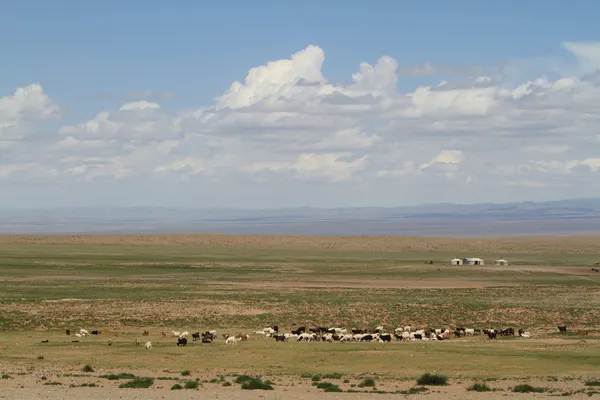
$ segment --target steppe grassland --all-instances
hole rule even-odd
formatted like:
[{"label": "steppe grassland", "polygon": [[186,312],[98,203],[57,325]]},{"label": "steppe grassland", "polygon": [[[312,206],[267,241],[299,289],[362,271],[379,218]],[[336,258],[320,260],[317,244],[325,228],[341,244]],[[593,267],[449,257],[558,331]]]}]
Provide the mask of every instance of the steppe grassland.
[{"label": "steppe grassland", "polygon": [[[102,368],[148,369],[153,371],[203,368],[208,373],[252,371],[277,376],[333,372],[352,374],[370,373],[390,379],[410,378],[428,370],[471,378],[509,378],[533,376],[584,376],[594,374],[600,366],[600,277],[589,268],[600,258],[599,238],[463,239],[393,238],[338,238],[224,236],[220,235],[178,235],[144,236],[109,235],[105,236],[0,237],[0,362],[28,366],[51,365],[75,368],[88,362]],[[160,331],[217,329],[221,333],[249,332],[275,323],[287,330],[302,325],[376,326],[381,323],[391,330],[399,325],[427,326],[522,327],[534,334],[532,339],[511,338],[492,341],[479,337],[436,343],[365,344],[291,343],[280,344],[254,336],[248,342],[227,348],[220,340],[211,346],[192,343],[186,348],[176,348],[173,338],[161,339]],[[105,333],[74,343],[63,333],[65,328],[75,329],[101,329]],[[487,266],[448,266],[450,258],[475,255],[486,259]],[[146,352],[132,344],[145,328],[151,330],[152,352]],[[555,325],[565,322],[572,333],[559,337]],[[501,256],[512,262],[508,267],[493,266],[493,260]],[[113,347],[106,346],[107,338],[113,338]]]}]

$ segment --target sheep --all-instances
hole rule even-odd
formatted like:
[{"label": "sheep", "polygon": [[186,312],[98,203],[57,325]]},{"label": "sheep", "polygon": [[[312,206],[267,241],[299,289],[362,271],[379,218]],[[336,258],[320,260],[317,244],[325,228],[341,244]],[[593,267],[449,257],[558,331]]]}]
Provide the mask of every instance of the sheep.
[{"label": "sheep", "polygon": [[235,344],[239,341],[233,336],[228,336],[225,341],[225,344]]},{"label": "sheep", "polygon": [[108,346],[112,346],[112,340],[110,339],[108,339]]},{"label": "sheep", "polygon": [[148,330],[144,330],[143,332],[143,336],[148,336],[149,335],[149,331]]},{"label": "sheep", "polygon": [[181,333],[178,331],[172,331],[172,335],[175,337],[179,337]]},{"label": "sheep", "polygon": [[89,334],[89,332],[88,331],[84,329],[80,329],[79,334],[80,332],[80,335],[84,336],[88,336]]},{"label": "sheep", "polygon": [[141,345],[140,344],[139,338],[136,337],[135,341],[135,345],[137,346]]},{"label": "sheep", "polygon": [[79,338],[83,337],[83,335],[79,333],[76,333],[75,336]]},{"label": "sheep", "polygon": [[166,331],[163,330],[161,334],[163,338],[166,338],[167,334]]},{"label": "sheep", "polygon": [[189,332],[187,331],[182,332],[179,336],[181,338],[188,338],[189,334]]},{"label": "sheep", "polygon": [[465,331],[464,329],[465,335],[474,335],[474,329],[470,328],[466,328]]},{"label": "sheep", "polygon": [[149,341],[145,343],[145,349],[147,350],[151,350],[152,346],[151,342]]}]

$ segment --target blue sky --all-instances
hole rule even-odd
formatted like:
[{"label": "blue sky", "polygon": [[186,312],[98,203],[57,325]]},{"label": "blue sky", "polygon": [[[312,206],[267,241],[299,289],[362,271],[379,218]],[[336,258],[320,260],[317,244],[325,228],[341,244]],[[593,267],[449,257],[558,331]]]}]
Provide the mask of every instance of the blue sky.
[{"label": "blue sky", "polygon": [[[326,54],[321,73],[328,81],[347,85],[363,61],[374,66],[381,56],[390,56],[397,62],[398,70],[420,66],[424,64],[451,66],[455,69],[482,67],[493,72],[500,68],[504,75],[496,87],[512,87],[545,74],[554,80],[565,76],[564,69],[577,66],[576,56],[563,47],[563,42],[592,42],[600,40],[597,18],[600,13],[600,3],[589,1],[570,3],[563,1],[382,1],[372,2],[310,1],[297,2],[263,1],[252,2],[234,1],[205,2],[193,1],[164,2],[120,1],[25,1],[3,3],[0,15],[0,47],[4,55],[0,68],[0,98],[11,95],[18,89],[38,82],[52,102],[61,108],[61,115],[35,127],[35,136],[41,141],[52,141],[54,132],[62,126],[75,125],[95,118],[98,113],[107,110],[114,112],[127,102],[141,100],[125,94],[146,91],[174,94],[172,98],[155,100],[171,120],[186,111],[215,106],[217,97],[226,93],[233,81],[243,82],[250,68],[286,58],[310,45],[318,46]],[[399,73],[397,93],[408,93],[423,85],[436,85],[442,80],[464,81],[475,76],[440,72],[426,76]],[[15,205],[26,178],[22,176],[0,184],[18,193],[10,201]],[[279,152],[259,141],[239,145],[243,150],[262,148],[268,153]],[[438,150],[455,151],[457,136],[438,143]],[[529,198],[553,197],[554,189],[528,194]],[[30,160],[8,159],[6,149],[0,163],[14,165]],[[153,186],[149,177],[134,180],[141,187]],[[64,188],[74,187],[74,182],[59,179]],[[85,204],[94,200],[78,189]],[[226,154],[226,150],[214,147],[211,154]],[[85,181],[90,193],[98,183]],[[375,126],[365,122],[375,118],[364,118],[361,126]],[[387,203],[383,201],[365,199],[365,203]],[[358,151],[350,157],[361,157],[367,153]],[[388,126],[392,119],[384,118],[382,125]],[[186,138],[199,132],[182,132]],[[423,202],[423,196],[417,196],[412,202]],[[402,164],[424,162],[405,160]],[[384,133],[373,133],[384,139]],[[581,155],[583,161],[592,155]],[[26,193],[37,193],[29,187]]]},{"label": "blue sky", "polygon": [[598,37],[597,19],[600,14],[600,3],[592,1],[567,2],[558,0],[506,1],[378,1],[371,3],[309,0],[300,2],[263,1],[252,2],[236,1],[203,2],[199,1],[24,1],[4,3],[0,17],[3,53],[8,55],[0,65],[0,91],[5,93],[32,82],[40,82],[53,97],[74,111],[66,117],[76,119],[93,115],[99,105],[84,100],[98,94],[122,95],[126,91],[154,90],[175,92],[177,98],[172,107],[209,104],[235,80],[243,79],[249,68],[262,64],[267,60],[284,58],[309,44],[319,45],[327,52],[324,74],[333,79],[348,79],[360,61],[372,62],[382,55],[391,55],[401,64],[413,65],[427,61],[467,64],[489,64],[506,60],[555,56],[563,50],[557,45],[563,41],[584,41]]}]

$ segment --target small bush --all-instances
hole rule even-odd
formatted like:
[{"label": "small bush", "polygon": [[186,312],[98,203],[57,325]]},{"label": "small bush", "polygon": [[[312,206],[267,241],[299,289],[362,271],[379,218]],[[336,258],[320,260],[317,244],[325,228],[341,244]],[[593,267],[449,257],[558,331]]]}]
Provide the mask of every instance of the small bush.
[{"label": "small bush", "polygon": [[376,385],[375,381],[373,378],[369,377],[367,377],[357,386],[360,387],[375,387]]},{"label": "small bush", "polygon": [[149,388],[154,382],[154,378],[148,377],[137,377],[132,380],[128,382],[123,383],[119,385],[119,388]]},{"label": "small bush", "polygon": [[40,360],[44,360],[44,356],[42,355],[36,357],[38,358],[36,359]]},{"label": "small bush", "polygon": [[87,364],[82,368],[83,372],[94,372],[94,370],[92,366],[88,364]]},{"label": "small bush", "polygon": [[340,379],[342,378],[342,374],[340,373],[330,373],[322,376],[322,379]]},{"label": "small bush", "polygon": [[313,375],[311,378],[311,379],[313,382],[317,382],[321,380],[321,375]]},{"label": "small bush", "polygon": [[600,386],[600,380],[592,380],[588,381],[585,381],[585,385],[588,386]]},{"label": "small bush", "polygon": [[343,392],[343,390],[336,385],[332,383],[328,382],[319,382],[316,386],[317,388],[322,389],[326,392]]},{"label": "small bush", "polygon": [[228,387],[232,386],[231,382],[227,381],[225,381],[221,384],[223,385],[221,386]]},{"label": "small bush", "polygon": [[413,387],[407,390],[396,392],[398,393],[406,395],[419,394],[425,392],[426,392],[430,389],[420,386],[422,387]]},{"label": "small bush", "polygon": [[422,375],[417,379],[417,384],[420,385],[439,386],[446,385],[448,384],[448,380],[446,376],[438,374],[434,374],[426,373]]},{"label": "small bush", "polygon": [[185,381],[184,388],[187,389],[197,389],[199,385],[198,381],[187,381],[186,383]]},{"label": "small bush", "polygon": [[189,370],[183,370],[185,371],[181,371],[181,375],[184,376],[189,376],[191,374]]},{"label": "small bush", "polygon": [[213,379],[208,382],[211,383],[218,383],[220,382],[219,379],[215,378],[213,378]]},{"label": "small bush", "polygon": [[136,375],[129,373],[121,373],[117,374],[113,374],[101,375],[98,377],[110,380],[132,379],[134,379]]},{"label": "small bush", "polygon": [[83,387],[96,387],[98,386],[94,383],[85,383],[78,385],[74,384],[70,384],[69,386],[70,388]]},{"label": "small bush", "polygon": [[253,378],[246,375],[242,380],[238,379],[243,376],[239,376],[236,380],[236,383],[241,383],[241,389],[248,390],[274,390],[270,382],[264,382],[259,378]]},{"label": "small bush", "polygon": [[179,384],[174,384],[171,388],[170,390],[181,390],[184,388]]},{"label": "small bush", "polygon": [[253,378],[247,375],[240,375],[236,377],[235,382],[236,383],[241,384],[246,381],[252,380]]},{"label": "small bush", "polygon": [[483,383],[475,383],[467,388],[468,391],[484,392],[488,392],[493,390],[490,387]]},{"label": "small bush", "polygon": [[300,377],[305,379],[313,377],[312,376],[312,374],[308,373],[304,373],[300,375]]},{"label": "small bush", "polygon": [[62,385],[62,383],[60,382],[46,382],[42,385],[48,385],[53,386]]},{"label": "small bush", "polygon": [[44,381],[48,379],[47,378],[46,376],[42,376],[41,379],[42,380]]},{"label": "small bush", "polygon": [[518,393],[541,393],[545,392],[545,388],[534,387],[528,384],[522,384],[515,386],[512,390],[513,392]]},{"label": "small bush", "polygon": [[7,374],[5,373],[1,375],[1,379],[10,379],[10,376]]},{"label": "small bush", "polygon": [[345,383],[349,383],[351,382],[347,379],[346,379],[342,382]]}]

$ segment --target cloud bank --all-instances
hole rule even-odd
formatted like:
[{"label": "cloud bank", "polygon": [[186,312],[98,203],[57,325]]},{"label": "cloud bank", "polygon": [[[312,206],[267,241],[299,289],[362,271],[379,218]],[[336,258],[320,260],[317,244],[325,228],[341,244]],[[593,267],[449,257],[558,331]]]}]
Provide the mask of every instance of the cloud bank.
[{"label": "cloud bank", "polygon": [[[563,48],[578,60],[577,73],[550,80],[546,75],[511,87],[479,66],[460,69],[424,63],[422,67],[401,66],[393,57],[383,56],[373,63],[361,62],[350,81],[343,84],[328,80],[323,74],[324,50],[312,44],[282,60],[271,61],[250,69],[244,80],[234,82],[214,103],[174,113],[164,111],[159,101],[172,97],[149,92],[128,94],[132,100],[115,109],[101,110],[94,116],[77,124],[54,127],[66,113],[37,82],[0,97],[0,188],[54,183],[82,189],[101,183],[153,187],[179,184],[183,194],[188,188],[219,188],[221,195],[238,195],[235,204],[244,205],[243,195],[267,206],[285,206],[290,198],[272,199],[276,191],[289,193],[295,205],[389,205],[422,202],[500,201],[600,195],[600,42],[564,43]],[[450,71],[456,79],[399,93],[396,83],[410,75],[435,76],[438,71]]]}]

